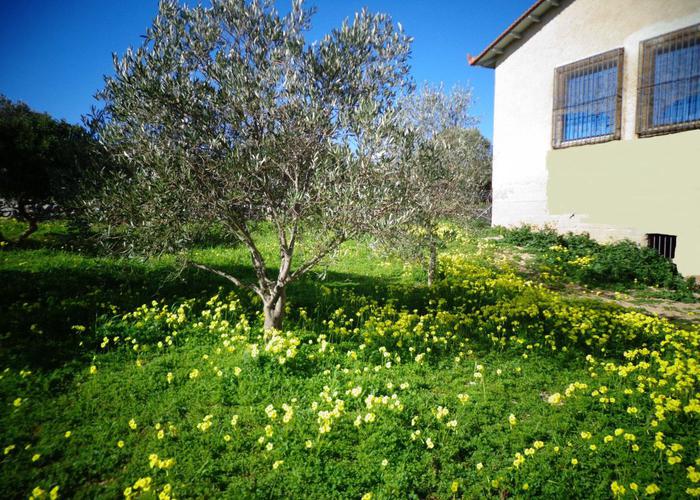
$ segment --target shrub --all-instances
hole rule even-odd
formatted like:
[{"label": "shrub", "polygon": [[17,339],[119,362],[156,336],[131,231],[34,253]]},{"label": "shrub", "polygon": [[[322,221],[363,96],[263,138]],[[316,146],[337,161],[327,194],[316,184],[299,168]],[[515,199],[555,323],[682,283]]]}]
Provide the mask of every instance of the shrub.
[{"label": "shrub", "polygon": [[504,242],[539,252],[534,263],[551,275],[558,275],[581,284],[597,286],[627,286],[644,285],[664,287],[674,291],[673,298],[692,300],[694,287],[692,280],[686,280],[678,272],[675,265],[652,249],[643,247],[631,241],[627,240],[604,244],[598,243],[587,234],[559,234],[552,228],[537,230],[529,226],[501,230]]}]

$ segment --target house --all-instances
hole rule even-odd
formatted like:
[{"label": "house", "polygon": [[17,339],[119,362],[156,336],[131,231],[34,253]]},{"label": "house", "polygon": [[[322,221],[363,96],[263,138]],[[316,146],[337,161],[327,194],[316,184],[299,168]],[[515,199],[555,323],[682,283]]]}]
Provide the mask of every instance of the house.
[{"label": "house", "polygon": [[495,69],[495,91],[493,167],[493,225],[510,226],[524,224],[551,225],[562,231],[587,232],[599,240],[628,238],[653,247],[676,263],[681,273],[700,276],[700,0],[539,0],[476,57],[468,56],[471,65]]}]

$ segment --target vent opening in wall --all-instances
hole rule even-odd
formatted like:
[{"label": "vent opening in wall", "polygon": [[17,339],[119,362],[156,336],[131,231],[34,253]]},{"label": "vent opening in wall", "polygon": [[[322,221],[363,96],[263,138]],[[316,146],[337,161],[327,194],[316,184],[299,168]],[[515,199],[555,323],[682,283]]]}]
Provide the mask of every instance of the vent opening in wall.
[{"label": "vent opening in wall", "polygon": [[651,233],[647,235],[647,246],[656,250],[659,254],[668,259],[671,260],[675,257],[676,241],[677,236],[673,235]]}]

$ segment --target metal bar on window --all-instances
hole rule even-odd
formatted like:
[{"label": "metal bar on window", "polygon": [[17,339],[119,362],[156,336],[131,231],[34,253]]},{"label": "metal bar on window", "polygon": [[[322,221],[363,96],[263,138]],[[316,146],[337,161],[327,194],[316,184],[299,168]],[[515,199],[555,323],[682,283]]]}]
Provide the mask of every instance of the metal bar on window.
[{"label": "metal bar on window", "polygon": [[700,23],[683,29],[644,41],[640,45],[640,67],[637,104],[637,133],[642,136],[700,128]]},{"label": "metal bar on window", "polygon": [[621,114],[623,49],[617,49],[561,67],[556,68],[554,82],[553,138],[552,143],[555,148],[572,145],[593,143],[614,139],[619,139],[621,127],[620,120]]}]

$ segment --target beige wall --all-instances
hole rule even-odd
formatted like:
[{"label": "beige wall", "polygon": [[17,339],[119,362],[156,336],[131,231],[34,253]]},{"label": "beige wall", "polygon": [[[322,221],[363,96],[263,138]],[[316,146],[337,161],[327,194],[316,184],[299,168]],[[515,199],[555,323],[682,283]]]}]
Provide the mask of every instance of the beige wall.
[{"label": "beige wall", "polygon": [[[697,242],[700,231],[700,208],[697,201],[684,205],[672,204],[659,215],[654,210],[640,210],[642,206],[653,206],[660,193],[639,187],[657,185],[669,190],[661,195],[668,199],[697,195],[700,157],[692,142],[699,139],[698,131],[648,138],[637,138],[635,132],[637,65],[640,41],[700,22],[700,0],[566,0],[550,22],[542,23],[519,43],[510,48],[496,68],[494,126],[493,224],[516,225],[524,222],[536,224],[555,224],[563,230],[586,230],[598,237],[628,237],[639,240],[647,231],[679,235],[676,261],[684,274],[700,274],[700,247]],[[625,49],[622,114],[622,141],[552,150],[552,105],[554,68],[618,47]],[[600,209],[596,208],[597,193],[610,183],[618,185],[617,197],[611,198]],[[576,197],[568,190],[572,182],[586,187]],[[684,148],[666,157],[660,151],[669,151],[672,144]],[[672,175],[673,182],[654,182]],[[641,158],[644,168],[634,168]],[[621,189],[622,178],[630,189]],[[691,213],[679,213],[687,208]],[[590,172],[573,170],[577,167]]]},{"label": "beige wall", "polygon": [[592,234],[602,239],[608,236],[624,236],[641,241],[646,233],[660,233],[677,235],[676,263],[683,274],[700,275],[700,129],[685,132],[654,137],[642,140],[614,141],[593,146],[575,147],[550,151],[547,155],[548,177],[548,211],[554,214],[564,214],[567,220],[584,220]]}]

